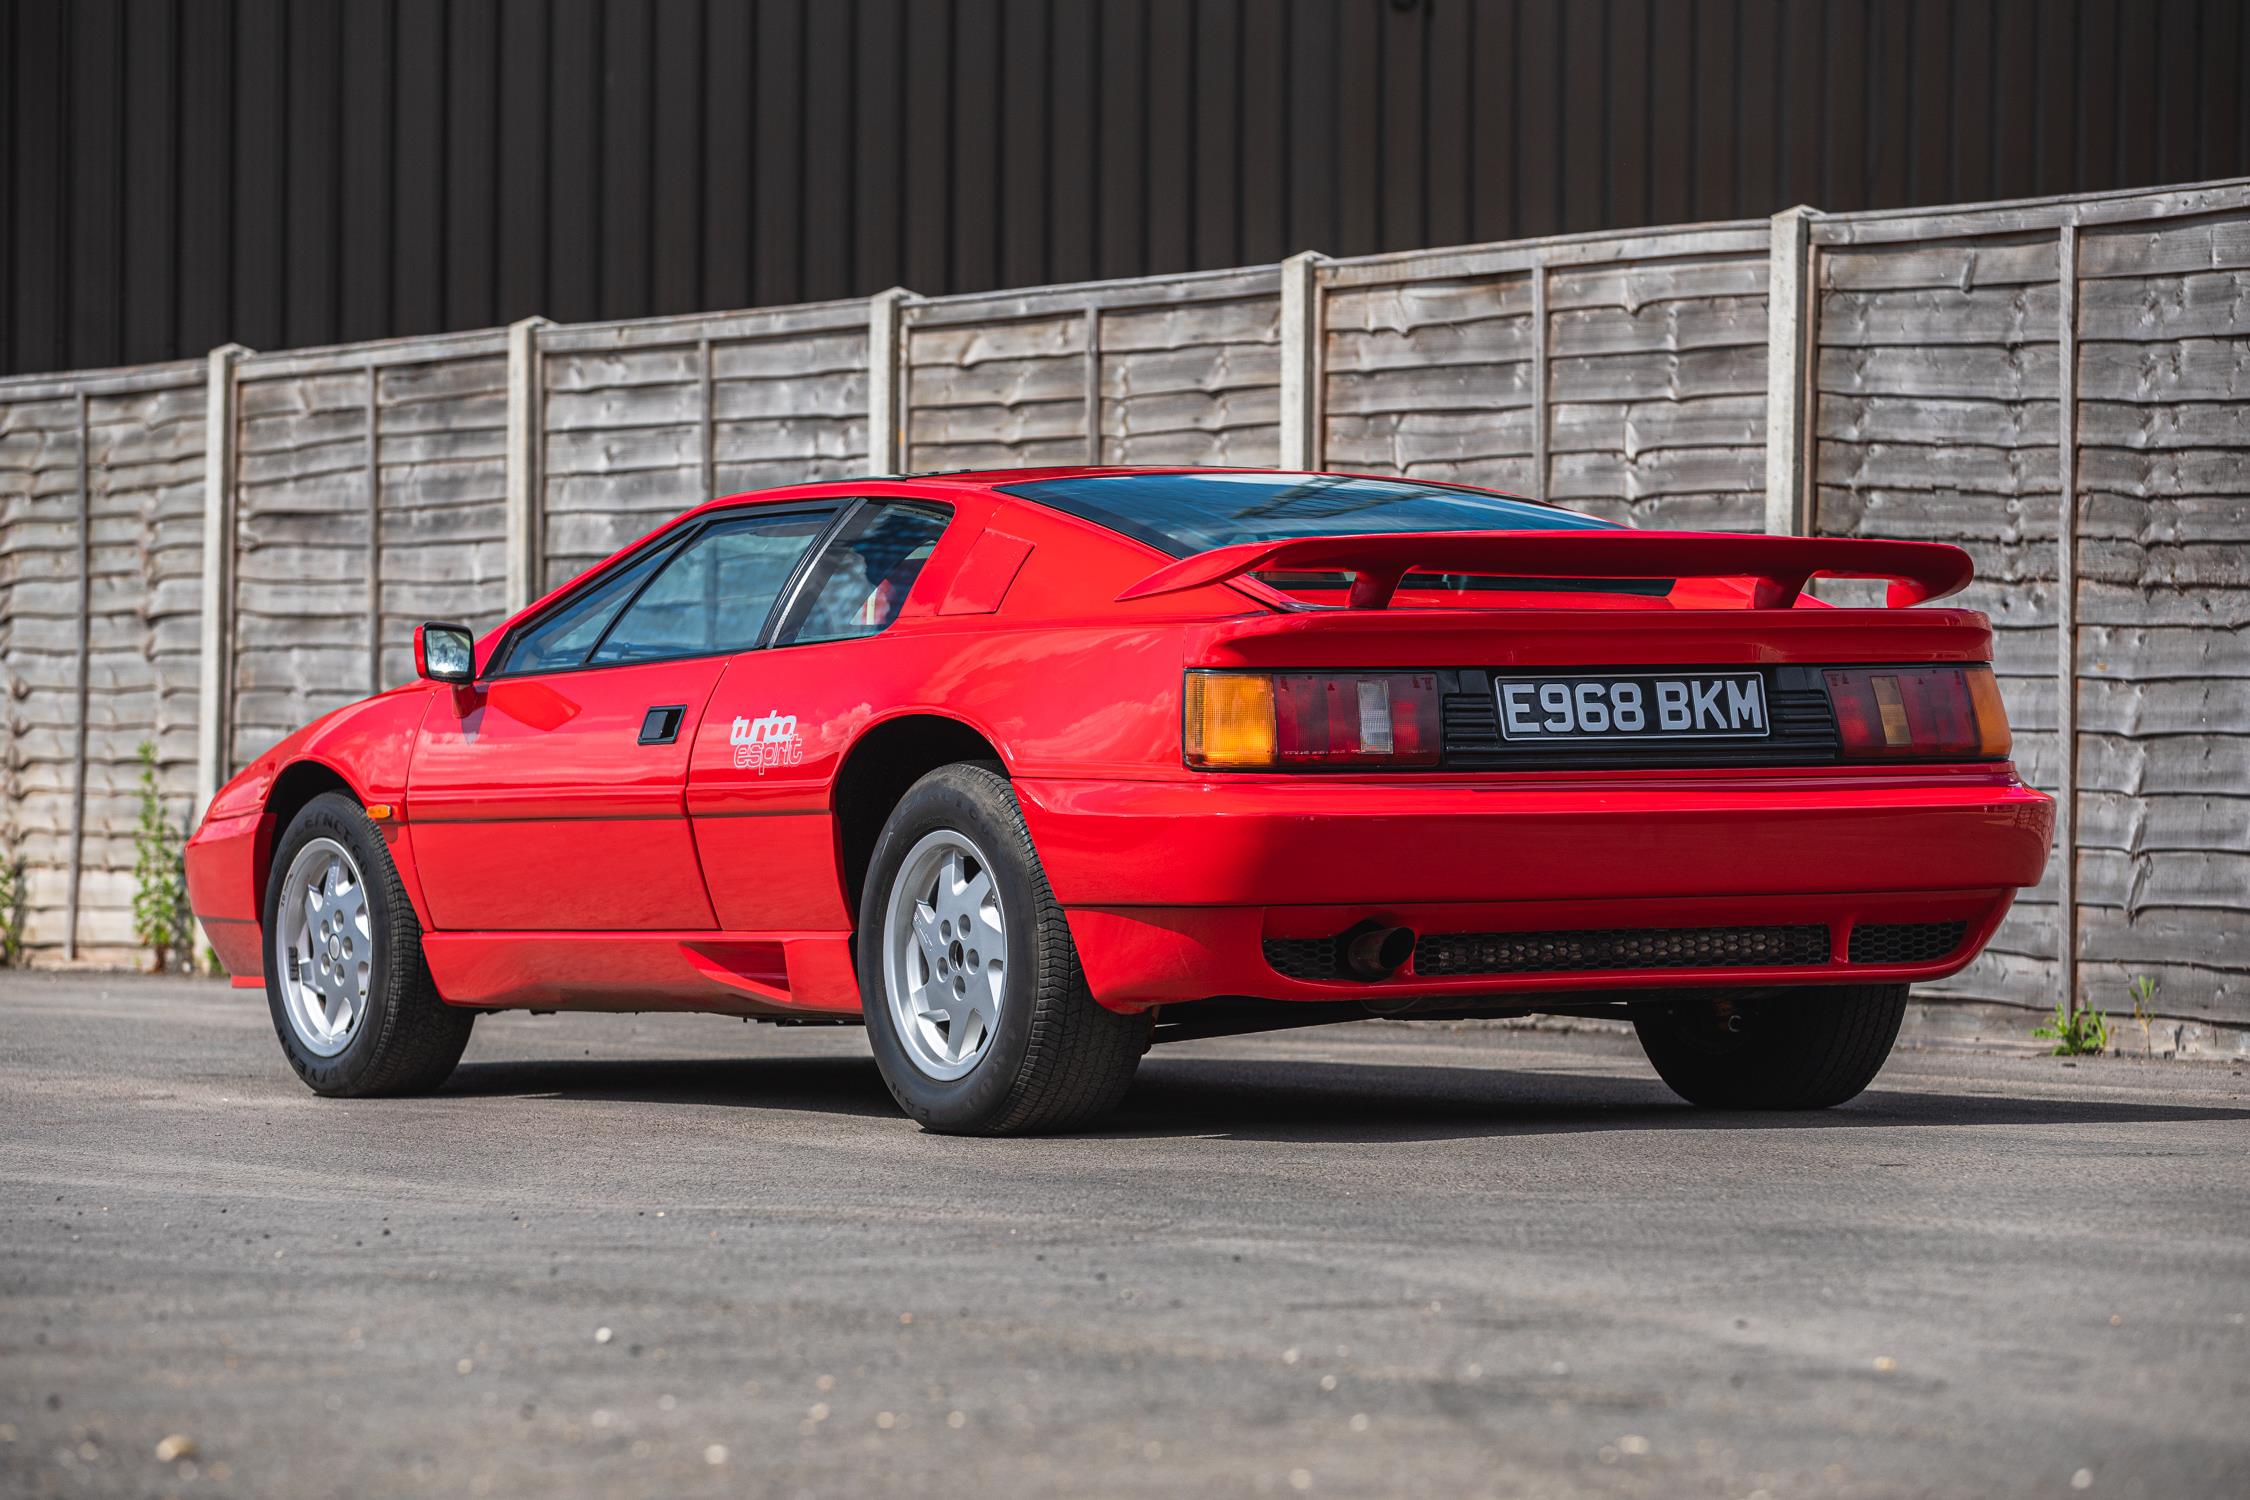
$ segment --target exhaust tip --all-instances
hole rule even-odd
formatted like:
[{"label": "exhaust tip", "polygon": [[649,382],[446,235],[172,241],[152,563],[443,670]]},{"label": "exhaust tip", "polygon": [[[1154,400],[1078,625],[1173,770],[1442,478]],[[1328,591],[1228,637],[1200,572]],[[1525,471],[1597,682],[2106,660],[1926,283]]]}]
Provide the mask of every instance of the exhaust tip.
[{"label": "exhaust tip", "polygon": [[1414,951],[1416,936],[1409,928],[1368,923],[1348,935],[1345,945],[1346,966],[1354,977],[1371,980],[1388,978],[1404,966]]}]

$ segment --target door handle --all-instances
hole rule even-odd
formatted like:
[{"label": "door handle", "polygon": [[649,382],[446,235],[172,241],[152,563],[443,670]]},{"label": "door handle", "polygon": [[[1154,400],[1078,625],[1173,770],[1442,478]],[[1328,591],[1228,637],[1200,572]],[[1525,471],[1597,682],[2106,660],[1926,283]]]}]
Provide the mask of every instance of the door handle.
[{"label": "door handle", "polygon": [[642,745],[661,745],[675,742],[684,719],[685,705],[651,706],[647,711],[639,732],[638,743]]}]

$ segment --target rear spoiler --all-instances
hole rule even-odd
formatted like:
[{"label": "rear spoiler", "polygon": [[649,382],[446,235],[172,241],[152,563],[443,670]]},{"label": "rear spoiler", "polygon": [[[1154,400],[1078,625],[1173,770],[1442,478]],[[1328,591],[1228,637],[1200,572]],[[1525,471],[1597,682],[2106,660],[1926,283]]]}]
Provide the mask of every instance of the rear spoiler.
[{"label": "rear spoiler", "polygon": [[1221,547],[1174,561],[1119,594],[1120,602],[1192,589],[1263,571],[1348,571],[1354,574],[1348,606],[1360,609],[1386,608],[1409,572],[1539,578],[1741,578],[1752,582],[1752,608],[1789,608],[1812,576],[1889,579],[1887,606],[1897,609],[1955,594],[1971,581],[1974,566],[1966,551],[1946,544],[1860,539],[1599,528],[1565,530],[1408,533],[1290,538]]}]

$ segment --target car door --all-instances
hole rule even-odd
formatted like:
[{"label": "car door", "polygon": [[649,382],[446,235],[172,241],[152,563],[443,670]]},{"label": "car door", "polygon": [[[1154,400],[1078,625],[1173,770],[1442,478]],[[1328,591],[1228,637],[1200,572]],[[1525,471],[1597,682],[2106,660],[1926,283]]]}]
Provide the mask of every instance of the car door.
[{"label": "car door", "polygon": [[686,817],[687,761],[706,707],[734,652],[755,644],[807,549],[834,517],[833,505],[724,511],[650,543],[514,631],[479,682],[441,694],[424,722],[409,771],[409,823],[424,892],[435,924],[449,931],[707,931],[716,925]]},{"label": "car door", "polygon": [[951,516],[949,507],[919,500],[862,501],[843,517],[793,587],[765,649],[737,655],[718,687],[697,737],[687,795],[700,860],[721,929],[767,933],[841,932],[854,921],[842,904],[829,791],[840,755],[860,723],[896,700],[898,664],[882,660],[882,633],[900,616]]}]

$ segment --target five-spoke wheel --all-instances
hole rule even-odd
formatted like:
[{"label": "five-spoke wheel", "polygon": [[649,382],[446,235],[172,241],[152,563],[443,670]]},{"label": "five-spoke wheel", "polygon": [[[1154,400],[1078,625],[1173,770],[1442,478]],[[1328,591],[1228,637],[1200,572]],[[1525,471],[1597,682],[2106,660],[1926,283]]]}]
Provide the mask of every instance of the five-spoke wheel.
[{"label": "five-spoke wheel", "polygon": [[976,1067],[996,1036],[1006,995],[1008,926],[989,861],[968,838],[949,828],[928,833],[910,850],[895,879],[885,916],[886,996],[901,1041],[918,1068],[933,1079],[957,1079]]},{"label": "five-spoke wheel", "polygon": [[374,943],[364,879],[348,851],[332,838],[321,837],[302,846],[282,877],[273,959],[281,989],[285,1014],[302,1046],[317,1056],[331,1057],[348,1046],[357,1024],[366,1011],[372,978]]},{"label": "five-spoke wheel", "polygon": [[923,776],[895,807],[873,853],[861,906],[859,972],[870,1041],[886,1082],[904,1110],[931,1130],[991,1134],[1064,1129],[1086,1123],[1115,1105],[1128,1087],[1148,1037],[1148,1017],[1107,1010],[1088,990],[1064,916],[1048,886],[1008,780],[992,767],[957,763]]},{"label": "five-spoke wheel", "polygon": [[421,929],[384,840],[359,804],[341,791],[315,796],[294,814],[277,842],[265,897],[266,982],[271,1013],[284,1053],[299,1076],[318,1093],[349,1096],[433,1089],[450,1074],[466,1044],[476,1013],[444,1004],[431,981],[421,947]]}]

